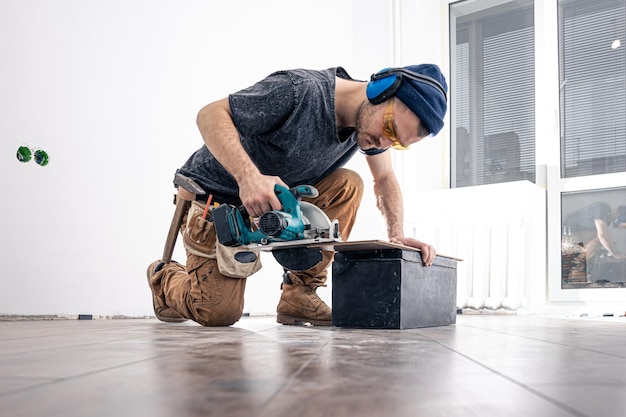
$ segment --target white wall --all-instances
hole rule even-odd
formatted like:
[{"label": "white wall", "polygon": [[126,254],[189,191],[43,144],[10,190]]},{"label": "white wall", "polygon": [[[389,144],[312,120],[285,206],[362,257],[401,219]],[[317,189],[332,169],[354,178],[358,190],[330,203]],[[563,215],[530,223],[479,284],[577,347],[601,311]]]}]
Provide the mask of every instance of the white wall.
[{"label": "white wall", "polygon": [[[232,0],[228,1],[176,0],[3,0],[0,4],[0,186],[4,194],[0,222],[1,239],[0,314],[37,314],[152,315],[151,299],[144,274],[147,264],[160,257],[173,211],[171,182],[175,171],[202,142],[195,125],[195,114],[203,105],[253,83],[274,70],[292,67],[323,68],[342,64],[353,77],[364,79],[384,66],[443,61],[443,42],[439,42],[443,9],[435,2],[356,0]],[[246,311],[254,313],[273,312],[279,295],[280,270],[270,257],[267,267],[248,281]],[[416,187],[438,188],[442,182],[445,140],[440,138],[410,153],[420,161],[416,166],[435,174],[421,178]],[[353,238],[385,237],[382,224],[373,218],[373,210],[363,208]],[[46,167],[16,161],[15,152],[22,143],[48,151],[51,161]],[[368,177],[361,159],[350,165]],[[180,241],[174,257],[183,260]],[[364,204],[372,206],[369,192]],[[330,300],[328,288],[321,295]]]}]

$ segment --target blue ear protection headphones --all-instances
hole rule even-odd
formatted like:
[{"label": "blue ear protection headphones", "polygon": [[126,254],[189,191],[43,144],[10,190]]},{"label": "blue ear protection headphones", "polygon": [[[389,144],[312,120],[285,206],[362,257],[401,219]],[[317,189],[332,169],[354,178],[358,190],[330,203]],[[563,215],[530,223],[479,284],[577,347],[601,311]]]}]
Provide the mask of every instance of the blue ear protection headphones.
[{"label": "blue ear protection headphones", "polygon": [[397,91],[402,83],[403,76],[404,77],[426,84],[438,90],[447,102],[447,95],[442,85],[434,78],[410,71],[404,68],[389,68],[381,70],[377,73],[372,75],[371,79],[366,88],[366,94],[369,101],[373,104],[379,104],[384,102],[393,96]]}]

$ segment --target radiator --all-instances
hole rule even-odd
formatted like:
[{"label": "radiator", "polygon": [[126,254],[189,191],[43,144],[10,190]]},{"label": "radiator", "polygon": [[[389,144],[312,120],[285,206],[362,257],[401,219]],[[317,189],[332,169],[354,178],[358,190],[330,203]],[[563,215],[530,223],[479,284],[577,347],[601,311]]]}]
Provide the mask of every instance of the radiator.
[{"label": "radiator", "polygon": [[433,245],[440,254],[462,258],[457,267],[457,307],[462,308],[499,310],[503,309],[515,311],[521,309],[532,311],[534,307],[544,305],[546,296],[546,202],[545,189],[527,181],[514,182],[416,193],[410,197],[405,196],[405,233]]}]

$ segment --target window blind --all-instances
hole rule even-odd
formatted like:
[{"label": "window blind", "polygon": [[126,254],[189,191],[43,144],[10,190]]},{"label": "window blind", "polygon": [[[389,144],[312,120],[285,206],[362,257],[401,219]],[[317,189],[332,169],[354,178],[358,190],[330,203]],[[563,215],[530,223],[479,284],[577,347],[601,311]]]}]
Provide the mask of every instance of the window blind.
[{"label": "window blind", "polygon": [[626,0],[559,0],[559,46],[561,137],[561,176],[565,178],[626,171]]},{"label": "window blind", "polygon": [[455,46],[452,50],[454,67],[451,92],[454,128],[451,136],[452,144],[452,187],[459,187],[520,180],[525,179],[535,182],[534,51],[534,13],[532,1],[520,2],[505,2],[495,7],[480,8],[481,0],[450,4],[451,28],[454,32]]}]

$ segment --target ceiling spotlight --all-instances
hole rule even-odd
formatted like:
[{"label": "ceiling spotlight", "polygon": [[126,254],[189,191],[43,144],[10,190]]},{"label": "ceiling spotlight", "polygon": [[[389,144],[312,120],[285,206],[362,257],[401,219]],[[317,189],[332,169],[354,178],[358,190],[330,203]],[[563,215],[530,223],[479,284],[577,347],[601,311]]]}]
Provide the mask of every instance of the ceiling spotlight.
[{"label": "ceiling spotlight", "polygon": [[621,45],[621,43],[619,39],[617,39],[612,42],[611,47],[612,49],[616,49],[620,47]]}]

